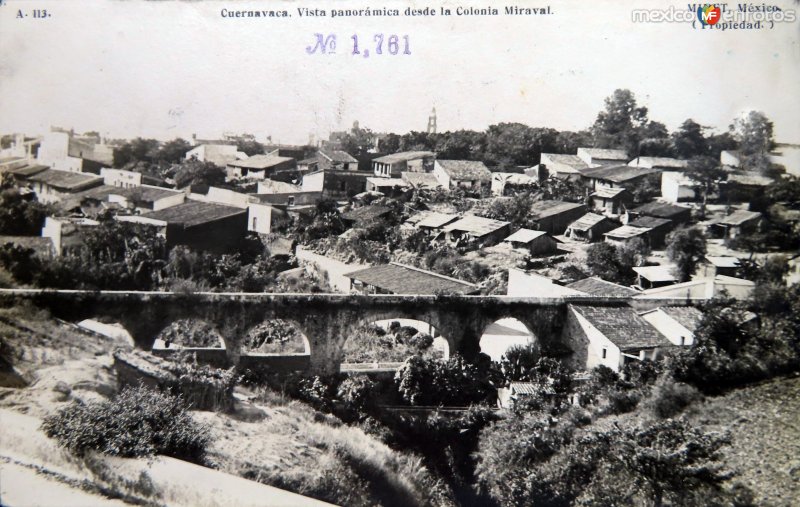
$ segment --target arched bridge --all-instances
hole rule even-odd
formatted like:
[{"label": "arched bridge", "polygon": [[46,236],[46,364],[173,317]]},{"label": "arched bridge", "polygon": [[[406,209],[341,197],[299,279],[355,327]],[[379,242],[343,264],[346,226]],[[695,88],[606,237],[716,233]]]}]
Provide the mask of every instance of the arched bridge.
[{"label": "arched bridge", "polygon": [[451,351],[473,358],[479,351],[479,340],[487,326],[502,318],[514,318],[525,324],[535,336],[543,353],[558,356],[568,355],[572,352],[562,335],[569,302],[598,306],[629,305],[630,299],[610,297],[528,298],[502,296],[429,296],[306,294],[131,292],[115,291],[42,290],[0,289],[0,304],[7,306],[24,299],[62,319],[74,321],[90,318],[104,318],[121,323],[132,336],[137,346],[149,350],[159,332],[174,322],[183,319],[200,319],[212,324],[224,339],[229,362],[237,364],[242,353],[242,342],[249,330],[267,320],[282,319],[293,322],[308,340],[310,352],[310,371],[318,373],[337,372],[343,358],[343,344],[360,325],[386,319],[408,318],[425,322],[436,328],[447,341]]}]

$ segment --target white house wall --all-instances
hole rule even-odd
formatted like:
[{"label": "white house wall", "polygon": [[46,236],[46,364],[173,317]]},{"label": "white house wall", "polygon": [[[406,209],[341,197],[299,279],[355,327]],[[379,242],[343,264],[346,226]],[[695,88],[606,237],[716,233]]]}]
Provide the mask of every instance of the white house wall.
[{"label": "white house wall", "polygon": [[[589,341],[587,352],[586,370],[589,370],[601,365],[607,366],[613,370],[618,372],[622,363],[622,357],[620,349],[608,339],[605,335],[574,309],[570,309],[573,313]],[[603,350],[606,349],[606,357],[603,359]]]}]

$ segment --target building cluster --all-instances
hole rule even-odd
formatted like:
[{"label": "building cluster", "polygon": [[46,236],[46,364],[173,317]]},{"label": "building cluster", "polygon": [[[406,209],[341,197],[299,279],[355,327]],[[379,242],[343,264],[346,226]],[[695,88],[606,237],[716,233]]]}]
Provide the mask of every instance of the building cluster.
[{"label": "building cluster", "polygon": [[[541,199],[531,205],[524,228],[516,228],[509,222],[466,213],[431,210],[413,213],[400,227],[420,233],[420,241],[449,245],[463,253],[493,248],[521,254],[527,259],[545,259],[587,248],[588,244],[602,241],[621,247],[636,241],[653,249],[662,249],[671,230],[691,223],[704,227],[713,238],[732,239],[758,231],[762,216],[746,207],[773,180],[741,171],[741,157],[735,152],[722,152],[721,163],[728,174],[716,197],[729,204],[726,210],[709,220],[697,221],[691,204],[702,200],[699,183],[690,178],[686,161],[659,157],[638,157],[630,161],[624,150],[579,148],[575,154],[542,153],[540,164],[520,172],[493,172],[481,161],[440,159],[431,151],[407,151],[359,160],[333,141],[316,148],[278,146],[264,154],[246,156],[231,139],[198,141],[185,157],[223,167],[226,178],[233,188],[255,188],[249,192],[216,187],[177,189],[137,172],[112,168],[113,150],[99,138],[76,136],[73,132],[56,131],[39,138],[16,136],[10,147],[0,152],[0,172],[12,178],[23,193],[58,210],[46,219],[40,238],[2,238],[3,243],[29,244],[44,255],[62,255],[80,247],[80,229],[98,226],[98,214],[110,213],[117,221],[155,227],[169,248],[178,245],[215,252],[231,252],[248,233],[270,234],[278,223],[307,214],[323,199],[334,199],[347,206],[341,219],[353,228],[396,212],[389,201],[405,202],[418,190],[461,189],[503,200],[509,186],[535,186],[550,178],[568,181],[585,191],[581,202]],[[585,368],[602,364],[618,371],[626,361],[658,358],[666,347],[691,345],[699,311],[691,308],[656,307],[640,311],[636,302],[670,299],[703,300],[724,293],[747,299],[754,284],[737,277],[741,260],[733,256],[709,255],[692,280],[679,284],[671,265],[659,263],[635,268],[637,279],[633,287],[623,287],[594,277],[565,284],[532,271],[509,266],[508,295],[520,297],[567,297],[584,298],[613,296],[631,299],[634,304],[621,307],[570,306],[568,333],[583,346]],[[348,291],[367,294],[478,294],[481,286],[397,262],[341,272]],[[660,196],[643,204],[633,205],[643,187],[660,190]]]}]

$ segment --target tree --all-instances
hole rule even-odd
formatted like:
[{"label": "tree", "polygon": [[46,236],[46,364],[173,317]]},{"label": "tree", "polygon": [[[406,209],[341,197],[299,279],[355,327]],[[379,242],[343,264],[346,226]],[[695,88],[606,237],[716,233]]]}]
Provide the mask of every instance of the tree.
[{"label": "tree", "polygon": [[506,381],[524,381],[530,379],[530,372],[535,366],[541,355],[537,347],[531,344],[526,345],[515,345],[510,347],[503,355],[500,362],[500,369]]},{"label": "tree", "polygon": [[682,159],[690,159],[695,157],[708,155],[709,149],[709,144],[705,137],[704,132],[707,128],[697,123],[691,119],[687,119],[681,125],[678,130],[672,134],[672,139],[676,155]]},{"label": "tree", "polygon": [[237,150],[245,153],[248,157],[261,154],[264,154],[265,150],[263,145],[255,140],[249,139],[242,139],[237,144]]},{"label": "tree", "polygon": [[599,113],[592,128],[595,146],[603,148],[621,148],[627,150],[629,155],[633,154],[638,155],[639,143],[642,138],[642,130],[648,123],[648,111],[646,107],[639,107],[633,94],[630,90],[622,89],[616,89],[613,94],[605,99],[605,109]]},{"label": "tree", "polygon": [[773,150],[775,146],[773,130],[773,124],[764,113],[757,111],[750,111],[736,119],[730,127],[733,136],[738,142],[743,158],[742,164],[745,169],[755,171],[768,176],[774,176],[786,170],[780,166],[771,162],[769,152]]},{"label": "tree", "polygon": [[212,186],[222,184],[225,180],[225,171],[221,168],[210,162],[203,162],[193,159],[184,161],[176,168],[174,179],[177,188],[183,188],[195,185],[201,185]]},{"label": "tree", "polygon": [[149,139],[137,138],[132,141],[124,143],[120,146],[113,148],[113,163],[114,167],[120,168],[132,162],[143,162],[152,163],[156,160],[159,149],[159,142],[155,139]]},{"label": "tree", "polygon": [[10,188],[4,184],[0,194],[0,235],[40,235],[46,217],[50,211],[50,207],[23,197],[16,188]]},{"label": "tree", "polygon": [[694,273],[698,265],[704,258],[706,254],[706,238],[703,232],[697,228],[683,228],[672,232],[667,237],[667,255],[676,265],[676,275],[680,282],[689,281]]},{"label": "tree", "polygon": [[610,243],[603,242],[593,244],[588,248],[587,253],[586,265],[590,273],[612,283],[627,284],[633,281],[633,273],[632,269],[635,256],[624,255],[620,255],[619,249]]},{"label": "tree", "polygon": [[170,164],[178,163],[184,160],[187,152],[191,150],[192,146],[186,141],[180,138],[176,138],[163,144],[159,149],[154,158],[154,161],[159,163]]},{"label": "tree", "polygon": [[722,168],[718,160],[709,156],[693,156],[688,162],[686,174],[692,181],[696,182],[695,190],[702,194],[702,202],[700,210],[700,215],[701,219],[705,218],[705,212],[709,194],[718,186],[719,182],[726,176],[726,172]]}]

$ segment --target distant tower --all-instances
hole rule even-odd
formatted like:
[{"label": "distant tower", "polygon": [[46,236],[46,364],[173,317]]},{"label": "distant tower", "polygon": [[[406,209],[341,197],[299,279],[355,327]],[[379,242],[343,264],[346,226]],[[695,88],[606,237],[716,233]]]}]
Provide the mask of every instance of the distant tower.
[{"label": "distant tower", "polygon": [[435,107],[434,107],[429,117],[428,121],[427,134],[436,134],[437,126],[437,119]]}]

